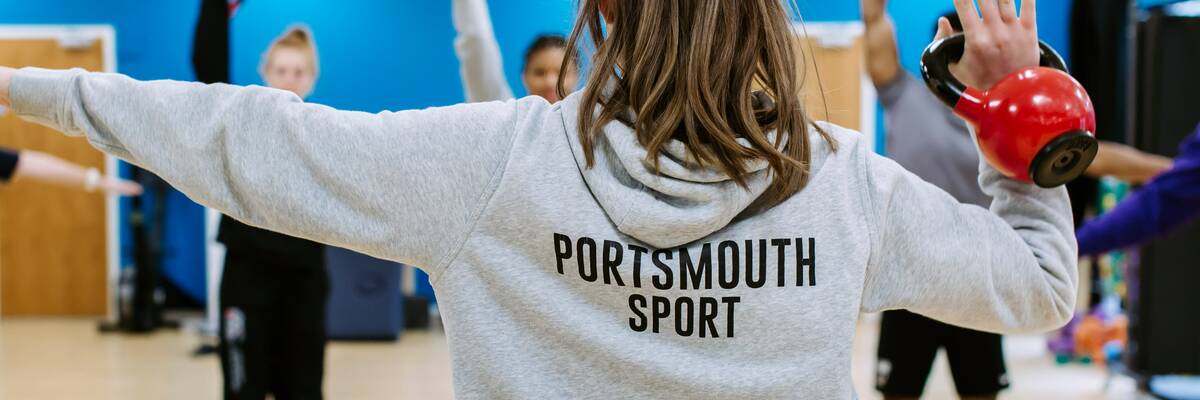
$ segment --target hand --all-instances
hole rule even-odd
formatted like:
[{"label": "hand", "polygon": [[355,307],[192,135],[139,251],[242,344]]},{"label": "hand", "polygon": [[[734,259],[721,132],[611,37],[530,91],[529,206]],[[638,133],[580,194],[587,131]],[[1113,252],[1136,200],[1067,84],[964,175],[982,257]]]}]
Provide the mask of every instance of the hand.
[{"label": "hand", "polygon": [[863,17],[864,22],[869,23],[877,22],[886,16],[886,10],[887,0],[862,0],[861,4]]},{"label": "hand", "polygon": [[12,76],[15,74],[16,70],[8,67],[0,67],[0,106],[9,107],[11,106],[10,91],[9,89]]},{"label": "hand", "polygon": [[[958,63],[951,65],[951,72],[967,86],[987,90],[1004,77],[1023,68],[1039,65],[1040,55],[1036,18],[1036,0],[1023,0],[1021,15],[1017,15],[1015,0],[978,0],[980,13],[976,13],[975,0],[953,0],[962,23],[966,41],[963,57]],[[948,20],[943,18],[938,21],[938,39],[950,36],[953,31]]]},{"label": "hand", "polygon": [[108,193],[116,194],[126,196],[135,196],[143,194],[143,187],[137,183],[112,177],[103,177],[97,187],[98,189]]}]

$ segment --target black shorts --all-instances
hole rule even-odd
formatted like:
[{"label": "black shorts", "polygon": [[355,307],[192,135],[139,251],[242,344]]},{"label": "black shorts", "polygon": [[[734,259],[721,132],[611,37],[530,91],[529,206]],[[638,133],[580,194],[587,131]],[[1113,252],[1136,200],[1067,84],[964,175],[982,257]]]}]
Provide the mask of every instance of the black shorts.
[{"label": "black shorts", "polygon": [[956,388],[960,396],[980,396],[996,394],[1009,386],[1002,350],[1001,336],[945,324],[907,311],[888,311],[883,313],[880,331],[876,372],[876,388],[885,395],[899,397],[919,397],[922,393],[939,348],[945,348]]}]

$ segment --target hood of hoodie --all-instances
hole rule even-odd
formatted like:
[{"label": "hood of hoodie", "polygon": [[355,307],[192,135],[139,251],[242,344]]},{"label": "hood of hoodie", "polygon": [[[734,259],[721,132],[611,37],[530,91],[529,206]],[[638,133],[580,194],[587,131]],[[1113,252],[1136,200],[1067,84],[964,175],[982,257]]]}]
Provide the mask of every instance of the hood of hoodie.
[{"label": "hood of hoodie", "polygon": [[[658,248],[677,247],[706,237],[724,228],[761,196],[771,183],[772,175],[766,161],[756,161],[749,164],[746,188],[713,166],[700,167],[689,154],[683,142],[675,140],[666,143],[658,156],[660,166],[658,174],[647,156],[648,151],[638,141],[634,130],[625,123],[616,120],[607,124],[595,142],[595,164],[588,168],[579,138],[578,119],[580,92],[560,101],[567,139],[572,147],[579,170],[596,200],[619,231],[636,239]],[[826,150],[813,147],[813,173]],[[813,140],[810,134],[810,143],[824,145],[824,140]]]}]

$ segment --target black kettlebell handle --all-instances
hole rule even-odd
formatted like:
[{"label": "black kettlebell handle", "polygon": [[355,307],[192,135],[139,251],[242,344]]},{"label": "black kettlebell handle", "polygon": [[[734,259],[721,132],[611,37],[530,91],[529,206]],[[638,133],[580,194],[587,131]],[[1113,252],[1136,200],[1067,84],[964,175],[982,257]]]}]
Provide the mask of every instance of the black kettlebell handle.
[{"label": "black kettlebell handle", "polygon": [[[930,89],[941,101],[951,108],[955,108],[968,87],[950,73],[950,64],[961,59],[965,48],[965,37],[962,33],[933,42],[927,47],[923,54],[921,61],[921,69],[923,78]],[[1040,66],[1057,69],[1067,72],[1068,70],[1062,56],[1045,42],[1039,41],[1041,58]]]}]

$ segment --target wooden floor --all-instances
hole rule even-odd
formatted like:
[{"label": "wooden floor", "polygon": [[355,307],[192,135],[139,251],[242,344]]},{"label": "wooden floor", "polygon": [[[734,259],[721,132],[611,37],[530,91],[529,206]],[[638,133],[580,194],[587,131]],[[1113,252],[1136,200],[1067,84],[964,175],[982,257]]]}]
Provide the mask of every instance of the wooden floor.
[{"label": "wooden floor", "polygon": [[[220,399],[220,375],[216,356],[193,357],[189,354],[202,342],[198,336],[187,331],[163,332],[145,336],[105,335],[97,333],[93,321],[76,319],[10,319],[0,320],[0,399]],[[452,399],[449,360],[444,334],[435,331],[407,332],[401,341],[393,343],[335,343],[330,346],[327,359],[326,394],[331,399]],[[1014,384],[1002,399],[1134,399],[1133,387],[1120,379],[1106,393],[1104,373],[1095,367],[1076,366],[1056,367],[1044,350],[1044,341],[1038,337],[1007,338],[1005,345]],[[864,399],[879,398],[871,387],[877,321],[867,317],[860,326],[856,343],[853,373],[860,397]],[[951,380],[943,357],[939,356],[939,363],[927,388],[927,399],[954,399]]]}]

